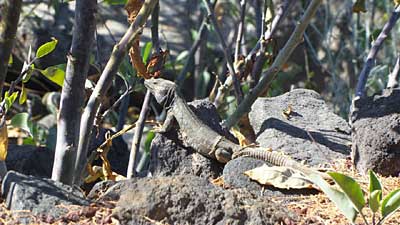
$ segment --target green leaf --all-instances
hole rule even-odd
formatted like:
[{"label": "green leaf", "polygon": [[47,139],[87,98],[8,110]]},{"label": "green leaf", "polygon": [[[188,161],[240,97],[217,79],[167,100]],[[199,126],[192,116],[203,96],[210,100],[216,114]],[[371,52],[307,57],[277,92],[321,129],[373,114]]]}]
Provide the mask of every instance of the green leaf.
[{"label": "green leaf", "polygon": [[39,47],[36,53],[36,58],[41,58],[47,55],[52,52],[55,48],[58,42],[58,40],[54,38],[51,39],[53,40],[44,44]]},{"label": "green leaf", "polygon": [[188,57],[189,53],[189,51],[185,50],[186,51],[182,51],[181,54],[180,52],[176,58],[177,63],[178,62]]},{"label": "green leaf", "polygon": [[15,101],[18,96],[18,92],[13,92],[10,96],[8,91],[5,92],[5,98],[4,96],[5,102],[5,106],[6,112],[10,109],[12,105]]},{"label": "green leaf", "polygon": [[155,133],[150,131],[151,132],[147,132],[149,133],[147,134],[144,146],[145,153],[146,152],[150,153],[150,149],[151,143],[155,136]]},{"label": "green leaf", "polygon": [[51,66],[47,68],[44,70],[37,70],[41,72],[42,76],[43,75],[48,79],[53,82],[62,87],[63,85],[64,80],[65,76],[65,71],[61,69],[60,70],[60,65],[56,65],[58,66]]},{"label": "green leaf", "polygon": [[383,218],[387,218],[392,214],[397,211],[400,207],[400,189],[396,189],[398,190],[393,191],[390,193],[383,199],[381,209],[381,213]]},{"label": "green leaf", "polygon": [[10,67],[13,63],[13,58],[12,54],[10,54],[9,61],[8,60],[8,64]]},{"label": "green leaf", "polygon": [[319,187],[336,206],[343,214],[346,218],[352,222],[354,222],[358,214],[357,210],[355,208],[348,197],[342,192],[331,187],[320,175],[316,174],[309,174],[308,177],[313,183]]},{"label": "green leaf", "polygon": [[150,56],[150,55],[152,48],[152,42],[147,42],[143,48],[142,49],[142,61],[146,64]]},{"label": "green leaf", "polygon": [[105,0],[104,2],[110,5],[125,5],[127,2],[127,0]]},{"label": "green leaf", "polygon": [[335,172],[327,172],[341,188],[346,195],[354,205],[355,208],[360,212],[365,205],[365,201],[362,190],[359,184],[352,178],[343,174]]},{"label": "green leaf", "polygon": [[[382,191],[382,186],[380,182],[375,173],[371,170],[368,171],[370,180],[369,187],[369,192],[371,195],[373,191],[380,190]],[[381,193],[380,199],[382,199],[382,195]]]},{"label": "green leaf", "polygon": [[25,103],[27,99],[27,91],[24,84],[22,84],[22,88],[21,93],[19,96],[19,104],[21,105]]},{"label": "green leaf", "polygon": [[28,68],[28,70],[22,78],[22,83],[27,83],[30,79],[33,73],[34,69],[35,69],[34,64],[30,64],[32,65]]},{"label": "green leaf", "polygon": [[377,212],[379,210],[380,204],[382,193],[382,191],[380,190],[374,190],[374,191],[370,193],[369,202],[369,206],[373,213]]},{"label": "green leaf", "polygon": [[32,136],[32,121],[31,121],[28,113],[18,113],[20,114],[16,114],[11,120],[11,125],[14,127],[19,128],[25,131],[31,136]]}]

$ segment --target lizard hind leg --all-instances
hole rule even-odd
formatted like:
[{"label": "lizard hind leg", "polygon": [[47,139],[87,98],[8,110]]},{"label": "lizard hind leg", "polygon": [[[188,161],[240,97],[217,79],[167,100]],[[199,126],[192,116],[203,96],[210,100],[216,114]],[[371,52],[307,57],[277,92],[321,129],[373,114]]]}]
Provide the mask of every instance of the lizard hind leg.
[{"label": "lizard hind leg", "polygon": [[218,161],[222,163],[226,163],[232,159],[232,154],[230,152],[223,148],[217,148],[215,152],[215,156]]}]

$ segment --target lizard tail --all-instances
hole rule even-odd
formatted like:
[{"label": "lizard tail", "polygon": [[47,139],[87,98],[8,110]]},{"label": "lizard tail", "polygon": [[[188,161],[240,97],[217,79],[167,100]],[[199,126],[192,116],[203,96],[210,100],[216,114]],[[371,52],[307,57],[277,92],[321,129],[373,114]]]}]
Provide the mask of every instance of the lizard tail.
[{"label": "lizard tail", "polygon": [[283,155],[279,154],[275,152],[268,151],[264,149],[256,149],[253,148],[249,149],[245,149],[241,151],[239,151],[233,154],[233,158],[236,158],[242,156],[254,158],[265,161],[274,165],[279,166],[292,166],[292,165],[294,161],[290,159]]}]

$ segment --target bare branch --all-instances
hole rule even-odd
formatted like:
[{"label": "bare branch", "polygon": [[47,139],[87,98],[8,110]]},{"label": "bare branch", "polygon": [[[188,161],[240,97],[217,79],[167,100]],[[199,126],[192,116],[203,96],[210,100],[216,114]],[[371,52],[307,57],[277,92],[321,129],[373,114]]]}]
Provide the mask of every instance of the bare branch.
[{"label": "bare branch", "polygon": [[205,4],[207,9],[208,15],[210,18],[219,40],[226,60],[227,60],[227,65],[230,75],[231,78],[233,82],[236,98],[237,103],[238,101],[238,105],[243,97],[239,81],[237,78],[231,56],[231,52],[229,48],[227,46],[225,42],[224,38],[216,20],[215,15],[212,9],[211,4],[209,0],[202,0]]},{"label": "bare branch", "polygon": [[397,6],[393,12],[389,20],[384,26],[381,32],[377,38],[376,41],[373,42],[370,50],[364,65],[359,77],[356,89],[356,94],[355,92],[356,97],[360,96],[360,97],[364,96],[365,89],[366,83],[368,79],[369,74],[374,65],[377,54],[386,39],[399,18],[400,16],[400,6]]},{"label": "bare branch", "polygon": [[[130,152],[130,156],[127,171],[127,178],[130,179],[136,175],[136,158],[140,149],[140,145],[144,127],[148,111],[151,98],[151,91],[147,90],[142,107],[137,123],[135,130]],[[159,25],[159,3],[157,3],[153,11],[151,21],[152,21],[151,30],[153,50],[153,54],[159,54],[160,49],[159,36],[158,23]]]},{"label": "bare branch", "polygon": [[151,91],[147,90],[142,107],[138,120],[136,124],[134,135],[132,142],[132,146],[131,148],[128,166],[127,171],[127,178],[129,179],[135,176],[136,163],[136,157],[140,147],[140,141],[142,136],[143,130],[145,123],[145,119],[146,119],[150,101],[151,97]]},{"label": "bare branch", "polygon": [[[270,29],[264,33],[263,28],[265,26],[261,26],[262,33],[259,40],[256,45],[245,58],[245,63],[240,68],[239,74],[243,74],[244,70],[250,66],[254,59],[257,53],[261,50],[259,57],[255,63],[254,68],[253,66],[252,76],[258,76],[262,72],[262,68],[264,64],[267,59],[265,56],[265,49],[261,49],[261,43],[267,40],[272,38],[276,31],[278,26],[282,20],[285,16],[291,5],[291,0],[286,0],[278,7],[278,11],[272,22]],[[219,87],[218,92],[215,99],[214,104],[218,107],[223,100],[226,94],[230,89],[232,85],[232,79],[233,78],[229,77],[225,80],[224,84]]]},{"label": "bare branch", "polygon": [[60,110],[57,125],[57,141],[55,153],[55,159],[52,174],[52,179],[58,181],[68,184],[72,184],[74,175],[74,169],[78,144],[82,109],[84,104],[85,84],[89,67],[89,61],[91,49],[93,44],[96,25],[95,17],[97,5],[97,0],[76,0],[75,20],[75,24],[71,48],[68,59],[65,79],[62,90],[60,104]]},{"label": "bare branch", "polygon": [[301,19],[287,42],[283,48],[279,53],[270,68],[265,72],[264,72],[260,81],[250,92],[244,99],[233,114],[223,123],[225,127],[229,128],[236,124],[244,114],[248,113],[252,105],[255,101],[268,87],[270,82],[282,68],[282,67],[287,61],[294,50],[301,41],[305,30],[322,2],[322,0],[312,0],[309,5]]},{"label": "bare branch", "polygon": [[398,54],[398,55],[395,66],[393,70],[389,75],[387,86],[387,88],[393,88],[398,86],[398,81],[400,70],[400,54]]},{"label": "bare branch", "polygon": [[209,22],[208,21],[208,17],[206,16],[203,20],[203,21],[199,29],[198,34],[188,53],[188,57],[183,68],[177,77],[176,81],[175,81],[179,88],[181,87],[183,83],[190,68],[190,65],[194,63],[193,62],[194,56],[198,49],[208,32],[207,26]]},{"label": "bare branch", "polygon": [[0,93],[2,93],[2,90],[7,73],[10,55],[15,42],[15,38],[17,29],[17,25],[19,20],[21,9],[22,0],[5,0],[0,6]]},{"label": "bare branch", "polygon": [[[126,54],[128,49],[132,46],[134,40],[141,32],[144,25],[152,11],[158,0],[146,0],[143,5],[136,18],[118,44],[115,45],[110,58],[91,96],[90,97],[82,116],[80,135],[77,159],[75,166],[76,174],[80,174],[84,167],[86,159],[87,151],[90,139],[89,138],[91,134],[96,113],[97,110],[106,93],[110,87],[113,79],[117,71],[119,66]],[[78,183],[81,178],[76,176],[75,183]]]},{"label": "bare branch", "polygon": [[236,43],[235,50],[234,61],[236,64],[239,60],[239,57],[241,46],[243,36],[244,32],[245,14],[246,10],[247,0],[240,0],[240,20],[238,28]]}]

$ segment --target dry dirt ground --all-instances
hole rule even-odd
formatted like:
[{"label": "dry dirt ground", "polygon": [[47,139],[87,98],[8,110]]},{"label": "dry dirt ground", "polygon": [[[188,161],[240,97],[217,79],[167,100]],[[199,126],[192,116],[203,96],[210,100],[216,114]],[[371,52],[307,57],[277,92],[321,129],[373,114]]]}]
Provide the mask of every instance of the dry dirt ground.
[{"label": "dry dirt ground", "polygon": [[[279,202],[286,206],[302,218],[300,225],[312,224],[331,225],[343,225],[350,224],[329,199],[322,193],[317,195],[294,197],[289,196],[285,197],[274,197],[273,201]],[[32,216],[37,222],[33,224],[120,224],[116,219],[112,218],[112,210],[115,206],[114,202],[103,202],[84,207],[74,206],[68,206],[69,212],[61,220],[53,221],[45,216],[38,217]],[[359,182],[366,194],[368,188],[368,177],[359,175],[352,168],[350,160],[342,160],[331,167],[336,171],[341,172],[353,177]],[[379,177],[382,183],[384,190],[384,195],[396,189],[400,188],[400,179],[397,177]],[[1,199],[0,210],[0,224],[19,224],[14,221],[18,218],[5,208],[4,199]],[[400,211],[393,215],[390,219],[386,221],[385,225],[395,225],[400,224]],[[365,208],[363,212],[367,215],[367,220],[371,222],[371,212]],[[163,223],[146,218],[151,222],[157,225],[161,225]],[[364,224],[360,217],[356,222],[357,225]],[[28,214],[30,212],[22,212]],[[68,207],[66,206],[58,206],[61,207]]]}]

